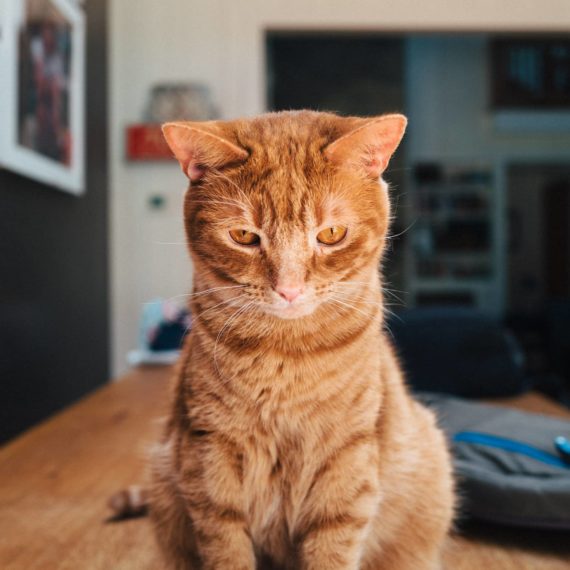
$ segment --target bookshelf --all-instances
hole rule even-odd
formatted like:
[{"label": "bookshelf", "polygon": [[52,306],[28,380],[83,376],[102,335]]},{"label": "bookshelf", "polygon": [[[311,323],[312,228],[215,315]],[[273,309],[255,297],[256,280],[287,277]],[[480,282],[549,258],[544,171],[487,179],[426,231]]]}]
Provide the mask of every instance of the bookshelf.
[{"label": "bookshelf", "polygon": [[461,164],[444,164],[440,162],[425,162],[416,164],[412,169],[411,191],[409,203],[410,232],[406,268],[408,293],[413,306],[450,304],[476,307],[488,313],[500,313],[501,303],[500,230],[501,217],[497,215],[500,208],[495,170],[491,165]]}]

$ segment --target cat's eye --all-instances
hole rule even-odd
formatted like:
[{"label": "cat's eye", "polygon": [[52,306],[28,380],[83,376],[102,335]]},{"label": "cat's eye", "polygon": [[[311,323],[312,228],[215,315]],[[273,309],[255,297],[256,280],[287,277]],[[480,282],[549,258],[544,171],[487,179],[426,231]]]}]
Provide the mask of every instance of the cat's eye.
[{"label": "cat's eye", "polygon": [[332,226],[323,230],[317,234],[317,241],[322,244],[327,245],[334,245],[339,243],[343,240],[347,233],[347,228],[343,226]]},{"label": "cat's eye", "polygon": [[233,241],[241,245],[251,246],[256,245],[260,243],[260,239],[259,235],[249,231],[242,229],[234,229],[229,231],[230,236]]}]

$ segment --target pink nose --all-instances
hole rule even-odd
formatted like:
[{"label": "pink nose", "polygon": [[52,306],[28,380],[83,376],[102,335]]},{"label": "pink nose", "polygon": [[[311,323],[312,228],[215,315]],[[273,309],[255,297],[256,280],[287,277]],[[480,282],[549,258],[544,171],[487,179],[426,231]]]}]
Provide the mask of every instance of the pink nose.
[{"label": "pink nose", "polygon": [[303,291],[303,287],[299,285],[277,285],[275,289],[278,294],[284,299],[289,302],[293,302]]}]

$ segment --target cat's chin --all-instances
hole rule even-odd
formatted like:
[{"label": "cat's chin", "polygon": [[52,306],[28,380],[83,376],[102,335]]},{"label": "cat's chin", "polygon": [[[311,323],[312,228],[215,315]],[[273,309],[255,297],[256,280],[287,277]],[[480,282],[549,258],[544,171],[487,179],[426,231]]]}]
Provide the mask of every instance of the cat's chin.
[{"label": "cat's chin", "polygon": [[284,307],[276,307],[270,306],[266,308],[265,312],[275,317],[287,320],[298,319],[310,315],[315,311],[316,307],[308,304],[293,305],[295,304]]}]

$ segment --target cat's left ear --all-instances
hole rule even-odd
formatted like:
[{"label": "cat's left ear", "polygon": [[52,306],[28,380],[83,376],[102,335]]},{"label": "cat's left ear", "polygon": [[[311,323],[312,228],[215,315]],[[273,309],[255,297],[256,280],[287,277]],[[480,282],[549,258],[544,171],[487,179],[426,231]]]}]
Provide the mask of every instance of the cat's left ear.
[{"label": "cat's left ear", "polygon": [[406,129],[407,119],[401,114],[388,114],[376,118],[366,119],[356,128],[343,135],[325,148],[325,156],[333,163],[340,167],[345,167],[359,171],[377,180],[385,170],[391,157],[400,143]]}]

